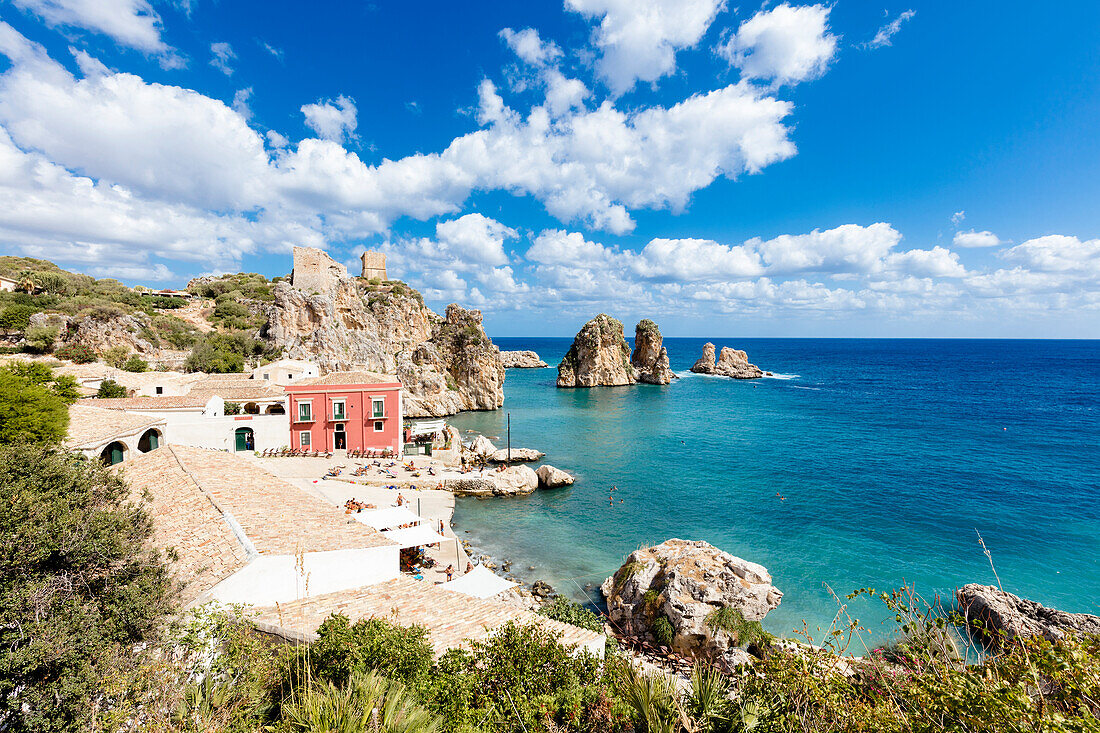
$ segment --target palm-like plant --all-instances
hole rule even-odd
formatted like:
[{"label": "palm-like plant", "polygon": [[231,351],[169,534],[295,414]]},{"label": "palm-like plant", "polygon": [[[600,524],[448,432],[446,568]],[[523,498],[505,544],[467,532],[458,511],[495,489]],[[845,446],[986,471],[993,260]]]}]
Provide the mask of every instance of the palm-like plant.
[{"label": "palm-like plant", "polygon": [[638,733],[678,733],[684,728],[685,716],[678,699],[678,695],[673,680],[662,674],[647,674],[630,666],[627,671],[622,688],[623,697],[633,710]]},{"label": "palm-like plant", "polygon": [[441,719],[421,707],[403,684],[389,680],[372,670],[368,674],[353,673],[345,685],[339,687],[330,683],[305,688],[300,699],[284,708],[283,721],[293,730],[305,733],[435,733],[443,727]]},{"label": "palm-like plant", "polygon": [[717,733],[725,729],[731,717],[731,702],[729,696],[729,683],[719,670],[713,667],[698,665],[692,671],[691,688],[683,698],[682,704],[692,726],[689,730],[693,733]]},{"label": "palm-like plant", "polygon": [[32,295],[40,286],[39,280],[35,273],[28,271],[24,271],[17,276],[17,289]]}]

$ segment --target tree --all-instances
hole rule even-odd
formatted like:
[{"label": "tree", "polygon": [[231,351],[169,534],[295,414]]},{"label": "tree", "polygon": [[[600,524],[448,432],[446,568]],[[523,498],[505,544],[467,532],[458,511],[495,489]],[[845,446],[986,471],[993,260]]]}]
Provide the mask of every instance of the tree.
[{"label": "tree", "polygon": [[[97,700],[101,681],[132,658],[134,644],[147,640],[172,605],[171,581],[162,556],[146,544],[152,533],[152,520],[140,506],[129,501],[130,487],[100,463],[53,447],[23,444],[0,447],[0,483],[4,488],[4,501],[0,503],[0,726],[11,732],[33,731],[60,732],[88,730],[93,700]],[[0,379],[18,379],[6,373]]]},{"label": "tree", "polygon": [[44,353],[50,351],[53,347],[59,333],[59,328],[51,326],[30,326],[25,329],[24,334],[25,343],[28,350],[35,353]]},{"label": "tree", "polygon": [[129,357],[122,365],[123,370],[128,372],[141,373],[149,371],[150,368],[148,362],[135,354]]},{"label": "tree", "polygon": [[129,348],[124,345],[119,344],[111,347],[103,351],[102,356],[102,360],[109,365],[116,368],[123,368],[123,365],[130,354]]},{"label": "tree", "polygon": [[74,377],[70,375],[59,374],[42,362],[17,361],[9,364],[0,370],[9,372],[26,380],[35,385],[48,388],[64,401],[65,405],[72,405],[80,396],[79,387]]},{"label": "tree", "polygon": [[47,387],[34,384],[6,370],[0,370],[0,445],[10,445],[22,443],[59,443],[67,434],[69,418],[66,403]]},{"label": "tree", "polygon": [[96,395],[96,397],[102,399],[121,398],[125,398],[129,396],[127,389],[122,385],[115,381],[110,379],[104,379],[101,383]]}]

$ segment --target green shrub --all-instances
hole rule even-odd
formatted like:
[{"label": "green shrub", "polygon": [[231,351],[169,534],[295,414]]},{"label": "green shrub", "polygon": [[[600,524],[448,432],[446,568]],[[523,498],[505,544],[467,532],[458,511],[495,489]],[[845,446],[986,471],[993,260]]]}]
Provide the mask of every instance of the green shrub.
[{"label": "green shrub", "polygon": [[239,415],[242,411],[242,407],[240,403],[234,402],[224,402],[223,409],[225,415]]},{"label": "green shrub", "polygon": [[604,627],[602,618],[592,611],[569,599],[559,595],[538,609],[538,613],[552,619],[597,632],[603,633]]},{"label": "green shrub", "polygon": [[91,348],[84,344],[78,343],[63,346],[57,349],[53,354],[60,359],[66,359],[75,363],[80,364],[90,363],[96,361],[96,354]]},{"label": "green shrub", "polygon": [[121,368],[126,372],[141,373],[149,371],[150,369],[149,363],[137,355],[135,354],[126,359]]},{"label": "green shrub", "polygon": [[773,637],[762,628],[760,621],[747,621],[740,610],[730,607],[721,607],[708,614],[704,622],[713,634],[724,630],[738,645],[759,645],[769,643]]},{"label": "green shrub", "polygon": [[131,352],[127,346],[119,344],[111,347],[103,351],[102,356],[102,361],[111,366],[120,369],[129,357]]},{"label": "green shrub", "polygon": [[54,448],[20,444],[0,448],[0,483],[5,489],[0,507],[0,629],[0,718],[6,731],[77,732],[91,729],[93,705],[102,692],[102,681],[134,654],[135,645],[148,639],[171,606],[171,581],[161,555],[147,544],[153,534],[151,518],[138,505],[129,501],[130,487],[100,463]]},{"label": "green shrub", "polygon": [[185,362],[185,370],[192,372],[235,373],[243,371],[246,358],[257,357],[266,357],[272,353],[266,344],[242,332],[207,333],[198,341]]},{"label": "green shrub", "polygon": [[192,347],[197,339],[197,332],[195,328],[178,317],[172,316],[155,316],[150,323],[151,336],[155,337],[156,342],[162,341],[168,343],[172,348],[181,350]]},{"label": "green shrub", "polygon": [[651,630],[658,643],[664,646],[671,647],[674,639],[674,630],[672,624],[666,616],[662,615],[655,619],[651,626]]},{"label": "green shrub", "polygon": [[104,379],[101,383],[97,391],[96,397],[101,399],[120,398],[125,398],[129,396],[128,390],[125,387],[111,379]]},{"label": "green shrub", "polygon": [[23,332],[29,324],[30,316],[39,311],[38,308],[30,305],[22,304],[13,304],[5,307],[0,313],[0,329],[9,332]]},{"label": "green shrub", "polygon": [[56,326],[32,326],[27,328],[24,333],[25,344],[27,350],[33,353],[46,353],[51,351],[57,339],[59,330]]},{"label": "green shrub", "polygon": [[216,305],[213,314],[214,319],[241,318],[245,318],[249,316],[250,312],[248,308],[242,304],[234,300],[224,300]]},{"label": "green shrub", "polygon": [[59,443],[66,435],[69,421],[68,406],[65,399],[52,389],[50,384],[27,377],[12,369],[12,365],[0,370],[0,445],[10,445],[22,443]]},{"label": "green shrub", "polygon": [[282,714],[282,721],[288,730],[309,733],[331,732],[352,733],[370,733],[374,731],[389,733],[435,733],[443,727],[442,719],[423,708],[410,690],[400,682],[389,680],[374,671],[366,673],[354,672],[342,686],[326,683],[309,685],[300,691],[293,702],[285,707]]},{"label": "green shrub", "polygon": [[422,680],[431,668],[433,656],[427,630],[419,626],[403,627],[378,618],[363,619],[352,624],[345,615],[333,615],[321,624],[317,631],[319,639],[309,648],[310,661],[315,675],[323,681],[342,684],[355,672],[363,673],[372,669],[381,671],[389,677],[412,684]]}]

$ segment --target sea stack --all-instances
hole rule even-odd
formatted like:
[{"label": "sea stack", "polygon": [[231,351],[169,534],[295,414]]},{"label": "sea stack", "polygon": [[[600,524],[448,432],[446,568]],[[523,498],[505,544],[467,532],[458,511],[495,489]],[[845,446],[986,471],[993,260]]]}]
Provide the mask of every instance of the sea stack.
[{"label": "sea stack", "polygon": [[736,379],[755,379],[763,377],[765,373],[754,364],[749,363],[746,352],[723,346],[715,364],[715,345],[709,342],[704,345],[702,355],[691,368],[691,372],[698,373],[725,376]]},{"label": "sea stack", "polygon": [[634,368],[637,381],[645,383],[664,385],[670,384],[671,380],[677,378],[670,368],[667,350],[663,345],[663,337],[656,323],[649,319],[644,319],[636,325],[634,350],[630,361]]},{"label": "sea stack", "polygon": [[605,314],[599,314],[584,325],[575,338],[571,347],[559,364],[557,387],[620,386],[634,384],[636,380],[633,367],[630,361],[630,352],[625,340],[623,326],[621,322]]},{"label": "sea stack", "polygon": [[506,369],[511,368],[544,368],[549,367],[547,363],[541,359],[537,353],[529,350],[523,351],[501,351],[500,353],[502,364]]}]

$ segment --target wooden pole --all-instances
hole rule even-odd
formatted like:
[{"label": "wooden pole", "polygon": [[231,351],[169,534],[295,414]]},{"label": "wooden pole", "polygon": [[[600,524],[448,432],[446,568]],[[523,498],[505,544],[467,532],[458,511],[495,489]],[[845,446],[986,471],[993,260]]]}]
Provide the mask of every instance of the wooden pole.
[{"label": "wooden pole", "polygon": [[507,464],[511,465],[510,464],[511,458],[511,447],[510,424],[510,411],[507,415]]}]

